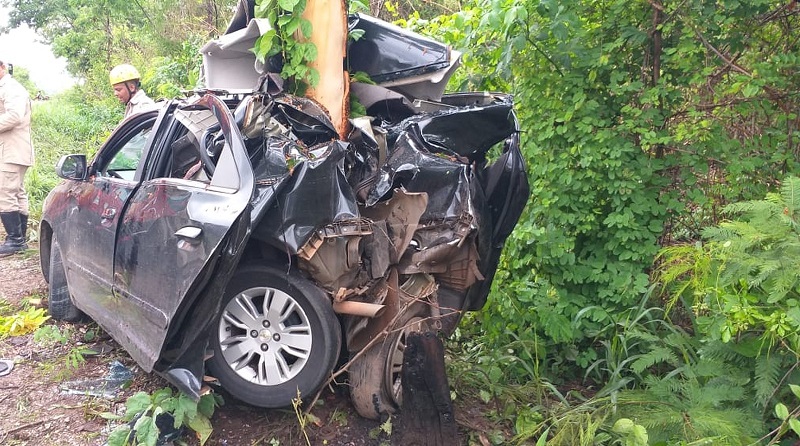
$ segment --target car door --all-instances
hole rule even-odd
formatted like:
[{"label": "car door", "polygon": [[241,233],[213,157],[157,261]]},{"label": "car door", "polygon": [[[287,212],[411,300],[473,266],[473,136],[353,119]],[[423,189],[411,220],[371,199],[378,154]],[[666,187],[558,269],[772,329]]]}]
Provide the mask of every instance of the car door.
[{"label": "car door", "polygon": [[[249,204],[254,191],[254,178],[242,138],[230,112],[221,100],[211,95],[206,95],[186,110],[207,110],[224,138],[224,145],[215,163],[215,168],[200,179],[183,177],[177,178],[167,174],[171,169],[165,167],[173,158],[167,153],[175,147],[175,137],[171,132],[160,136],[151,155],[140,186],[131,197],[119,224],[114,257],[114,295],[102,317],[108,319],[110,323],[102,323],[144,369],[151,370],[164,343],[172,319],[188,296],[198,292],[196,285],[210,267],[237,220],[250,216],[243,212]],[[209,127],[205,122],[195,128]],[[245,237],[244,233],[237,233],[236,237]]]},{"label": "car door", "polygon": [[64,224],[59,226],[58,235],[62,251],[71,292],[81,309],[91,315],[95,314],[99,303],[111,296],[113,281],[113,256],[118,222],[123,209],[129,197],[138,185],[137,171],[141,163],[158,114],[154,112],[137,116],[122,123],[112,134],[96,155],[88,179],[74,182],[69,189],[71,206]]}]

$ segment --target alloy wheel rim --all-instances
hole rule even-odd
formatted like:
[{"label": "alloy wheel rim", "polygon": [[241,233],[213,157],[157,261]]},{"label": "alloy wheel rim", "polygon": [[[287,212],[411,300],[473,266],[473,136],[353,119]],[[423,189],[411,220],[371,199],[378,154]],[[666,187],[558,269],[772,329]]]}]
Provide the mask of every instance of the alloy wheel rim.
[{"label": "alloy wheel rim", "polygon": [[242,292],[228,302],[220,319],[218,335],[221,352],[227,365],[242,378],[252,383],[263,386],[273,386],[285,383],[295,377],[307,364],[310,356],[313,338],[308,316],[299,304],[288,294],[278,289],[267,287],[255,287]]},{"label": "alloy wheel rim", "polygon": [[407,322],[400,334],[395,340],[387,356],[386,361],[384,383],[385,391],[395,405],[399,408],[402,404],[402,370],[405,350],[407,345],[407,335],[413,332],[417,332],[421,331],[421,324],[422,318],[414,317]]}]

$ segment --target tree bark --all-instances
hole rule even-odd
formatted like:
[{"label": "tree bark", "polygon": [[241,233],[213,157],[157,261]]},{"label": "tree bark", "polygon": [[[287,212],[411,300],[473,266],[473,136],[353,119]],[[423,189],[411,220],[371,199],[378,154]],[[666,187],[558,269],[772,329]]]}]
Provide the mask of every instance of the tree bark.
[{"label": "tree bark", "polygon": [[326,108],[341,139],[345,139],[348,131],[349,76],[344,67],[348,31],[347,26],[347,13],[346,6],[343,0],[309,0],[302,16],[312,23],[312,32],[310,40],[317,47],[317,59],[308,65],[317,70],[320,76],[319,84],[308,89],[306,96],[315,100]]},{"label": "tree bark", "polygon": [[407,338],[402,371],[403,402],[393,430],[392,444],[398,446],[448,446],[459,443],[457,428],[444,361],[444,350],[442,342],[433,332],[410,333]]}]

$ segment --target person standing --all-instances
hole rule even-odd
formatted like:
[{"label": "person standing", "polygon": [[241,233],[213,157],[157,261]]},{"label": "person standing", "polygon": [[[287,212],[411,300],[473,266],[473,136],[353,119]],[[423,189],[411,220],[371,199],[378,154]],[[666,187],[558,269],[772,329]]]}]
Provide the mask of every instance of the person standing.
[{"label": "person standing", "polygon": [[127,117],[135,113],[152,109],[155,103],[141,88],[140,81],[141,76],[136,68],[129,64],[121,64],[113,68],[109,74],[109,79],[115,95],[126,107],[124,117]]},{"label": "person standing", "polygon": [[0,219],[7,235],[4,242],[0,247],[0,257],[4,257],[27,249],[26,237],[28,218],[28,199],[24,186],[24,177],[28,168],[33,165],[34,154],[31,136],[31,101],[27,90],[10,75],[10,66],[0,60]]}]

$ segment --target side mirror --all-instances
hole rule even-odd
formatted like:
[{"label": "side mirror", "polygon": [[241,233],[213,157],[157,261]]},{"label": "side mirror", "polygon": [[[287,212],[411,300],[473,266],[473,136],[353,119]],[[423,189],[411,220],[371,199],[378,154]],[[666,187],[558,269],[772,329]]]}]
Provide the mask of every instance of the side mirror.
[{"label": "side mirror", "polygon": [[70,180],[82,180],[86,178],[87,168],[86,155],[78,154],[75,154],[62,156],[56,165],[55,171],[59,177]]}]

